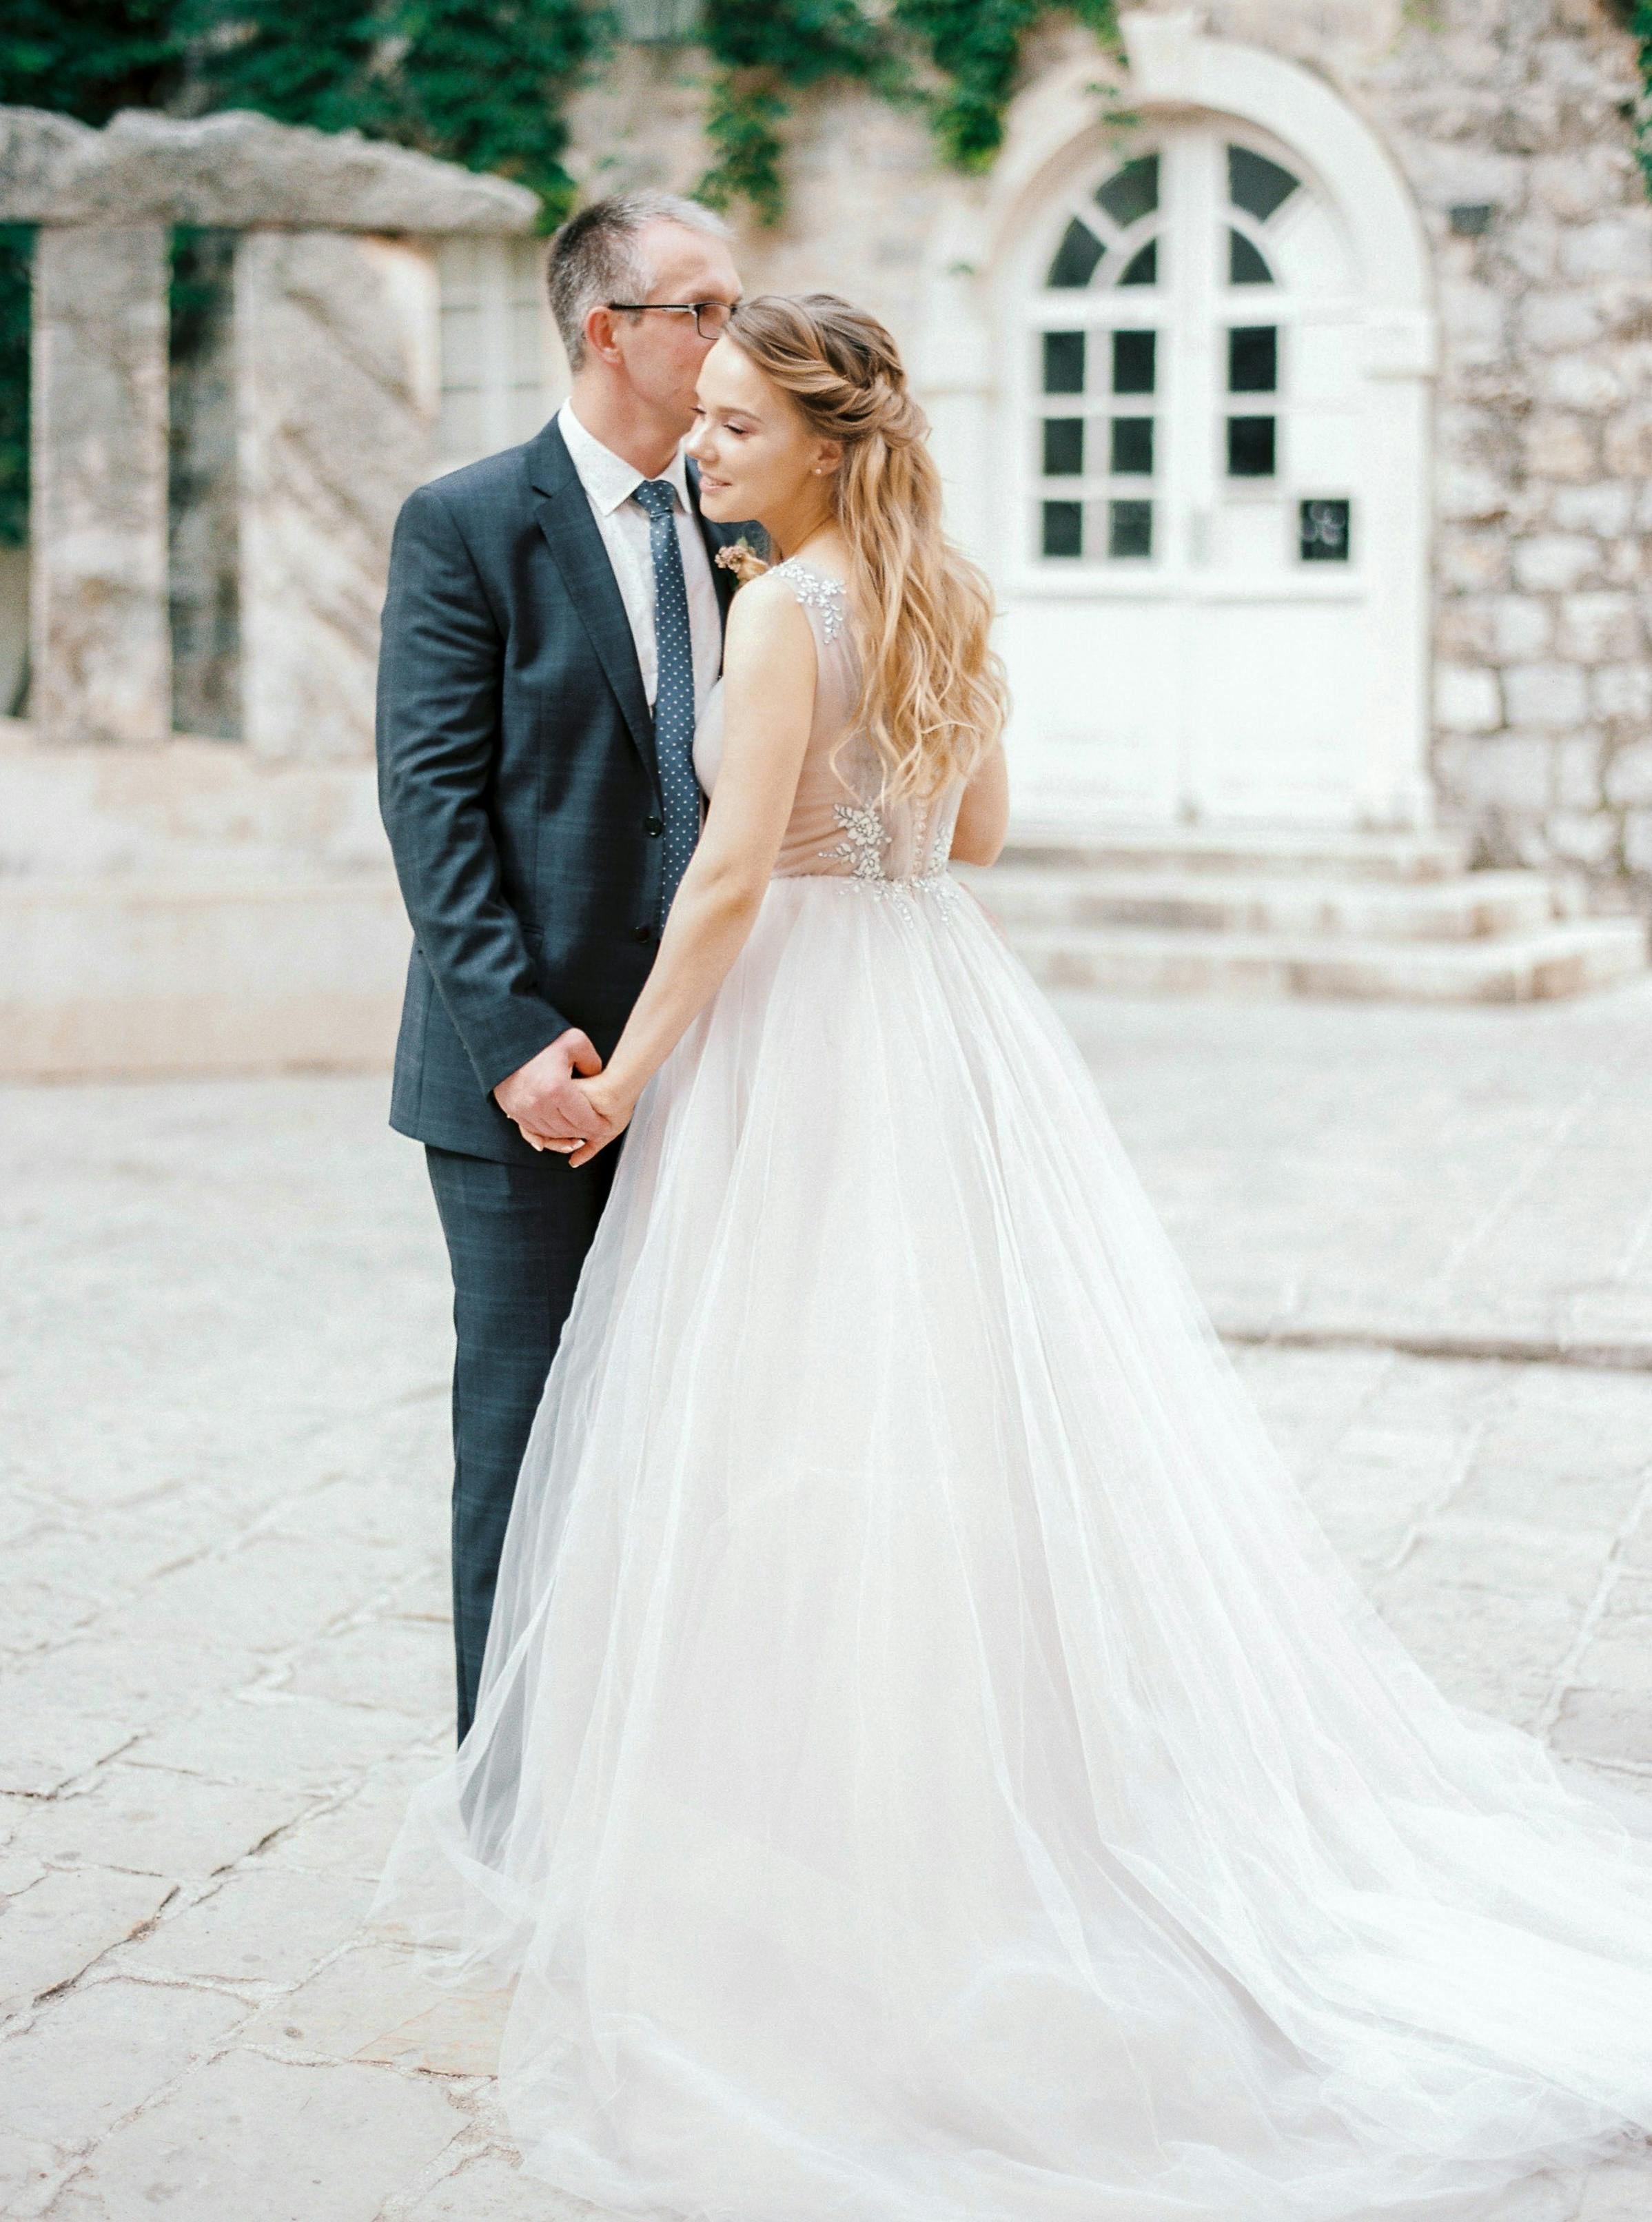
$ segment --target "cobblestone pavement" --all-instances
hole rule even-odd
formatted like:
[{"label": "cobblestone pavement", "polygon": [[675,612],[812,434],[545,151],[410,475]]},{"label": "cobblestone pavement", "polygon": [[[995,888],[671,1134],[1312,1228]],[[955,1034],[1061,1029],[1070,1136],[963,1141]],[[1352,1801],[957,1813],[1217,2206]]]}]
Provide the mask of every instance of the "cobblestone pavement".
[{"label": "cobblestone pavement", "polygon": [[[405,1955],[357,1933],[377,1867],[408,1788],[443,1747],[449,1698],[444,1585],[446,1284],[418,1151],[383,1132],[380,1082],[319,1077],[0,1093],[0,1319],[8,1463],[0,1508],[9,1575],[0,1610],[0,2214],[96,2222],[548,2222],[575,2206],[519,2176],[490,2100],[491,2016],[423,1987]],[[1126,1139],[1220,1320],[1241,1339],[1283,1325],[1302,1347],[1239,1340],[1241,1368],[1324,1522],[1409,1644],[1456,1696],[1528,1724],[1626,1798],[1652,1786],[1652,1378],[1648,1125],[1652,1117],[1652,989],[1550,1010],[1460,1012],[1108,1002],[1069,1005]],[[1580,2177],[1540,2176],[1498,2204],[1495,2222],[1652,2222],[1652,2169],[1624,2162]],[[1547,1352],[1551,1361],[1461,1355],[1479,1346]]]}]

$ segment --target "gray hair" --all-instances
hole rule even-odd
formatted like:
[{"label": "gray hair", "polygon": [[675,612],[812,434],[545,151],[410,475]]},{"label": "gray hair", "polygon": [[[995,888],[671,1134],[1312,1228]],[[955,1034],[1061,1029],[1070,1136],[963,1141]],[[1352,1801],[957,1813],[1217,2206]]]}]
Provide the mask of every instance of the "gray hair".
[{"label": "gray hair", "polygon": [[559,229],[552,240],[545,269],[550,305],[572,368],[580,369],[586,354],[584,323],[591,309],[614,300],[644,301],[653,282],[639,248],[639,235],[649,225],[663,221],[724,239],[732,236],[730,226],[713,210],[686,197],[657,190],[638,190],[610,196],[590,204]]}]

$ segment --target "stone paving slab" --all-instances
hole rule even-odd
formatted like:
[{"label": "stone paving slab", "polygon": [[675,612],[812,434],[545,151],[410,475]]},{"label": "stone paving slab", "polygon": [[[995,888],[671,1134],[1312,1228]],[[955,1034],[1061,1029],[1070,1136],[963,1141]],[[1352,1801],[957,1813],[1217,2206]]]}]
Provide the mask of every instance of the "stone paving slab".
[{"label": "stone paving slab", "polygon": [[[0,2215],[73,2222],[570,2222],[590,2211],[521,2177],[490,2093],[499,2005],[430,1990],[408,1955],[355,1927],[409,1791],[446,1745],[449,1698],[445,1569],[447,1286],[418,1152],[384,1133],[380,1082],[314,1078],[0,1091],[0,1525],[17,1575],[0,1598],[0,1966],[11,2005],[0,2022]],[[1453,1696],[1531,1727],[1598,1787],[1630,1803],[1652,1796],[1652,1374],[1635,1370],[1634,1305],[1652,1296],[1637,1127],[1652,1115],[1652,1000],[1637,993],[1536,1013],[1088,1004],[1075,1014],[1126,1140],[1213,1309],[1235,1334],[1235,1362],[1316,1512],[1388,1619]],[[1652,2166],[1631,2161],[1521,2185],[1489,2222],[1652,2222]],[[1633,1346],[1618,1369],[1453,1355],[1450,1335],[1516,1329],[1559,1358],[1586,1292]],[[1423,1342],[1445,1322],[1445,1357],[1384,1346],[1383,1334]],[[1283,1327],[1333,1346],[1284,1348],[1260,1338]]]},{"label": "stone paving slab", "polygon": [[1120,1132],[1220,1327],[1233,1336],[1360,1340],[1514,1356],[1588,1354],[1652,1366],[1652,981],[1638,982],[1571,1003],[1458,1011],[1397,1006],[1187,1004],[1068,996],[1055,999],[1091,1060]]}]

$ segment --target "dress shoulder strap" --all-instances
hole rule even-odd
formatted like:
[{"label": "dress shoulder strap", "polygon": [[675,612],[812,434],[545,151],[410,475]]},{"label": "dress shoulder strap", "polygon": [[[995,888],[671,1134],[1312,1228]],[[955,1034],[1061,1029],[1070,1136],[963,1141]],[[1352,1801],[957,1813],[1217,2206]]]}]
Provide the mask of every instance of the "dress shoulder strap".
[{"label": "dress shoulder strap", "polygon": [[774,567],[770,574],[785,581],[801,604],[820,615],[823,637],[828,643],[837,638],[844,625],[846,610],[846,590],[845,583],[791,558]]}]

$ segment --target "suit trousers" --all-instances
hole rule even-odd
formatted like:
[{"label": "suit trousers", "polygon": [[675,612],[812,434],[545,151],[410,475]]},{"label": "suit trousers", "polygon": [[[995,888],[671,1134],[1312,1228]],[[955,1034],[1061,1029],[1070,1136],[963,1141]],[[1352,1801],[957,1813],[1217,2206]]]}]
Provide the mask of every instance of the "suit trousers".
[{"label": "suit trousers", "polygon": [[526,1164],[504,1163],[426,1146],[430,1177],[451,1265],[456,1346],[451,1402],[455,1471],[452,1503],[452,1579],[459,1738],[463,1739],[474,1715],[504,1535],[528,1437],[623,1145],[616,1143],[578,1171],[550,1152]]}]

